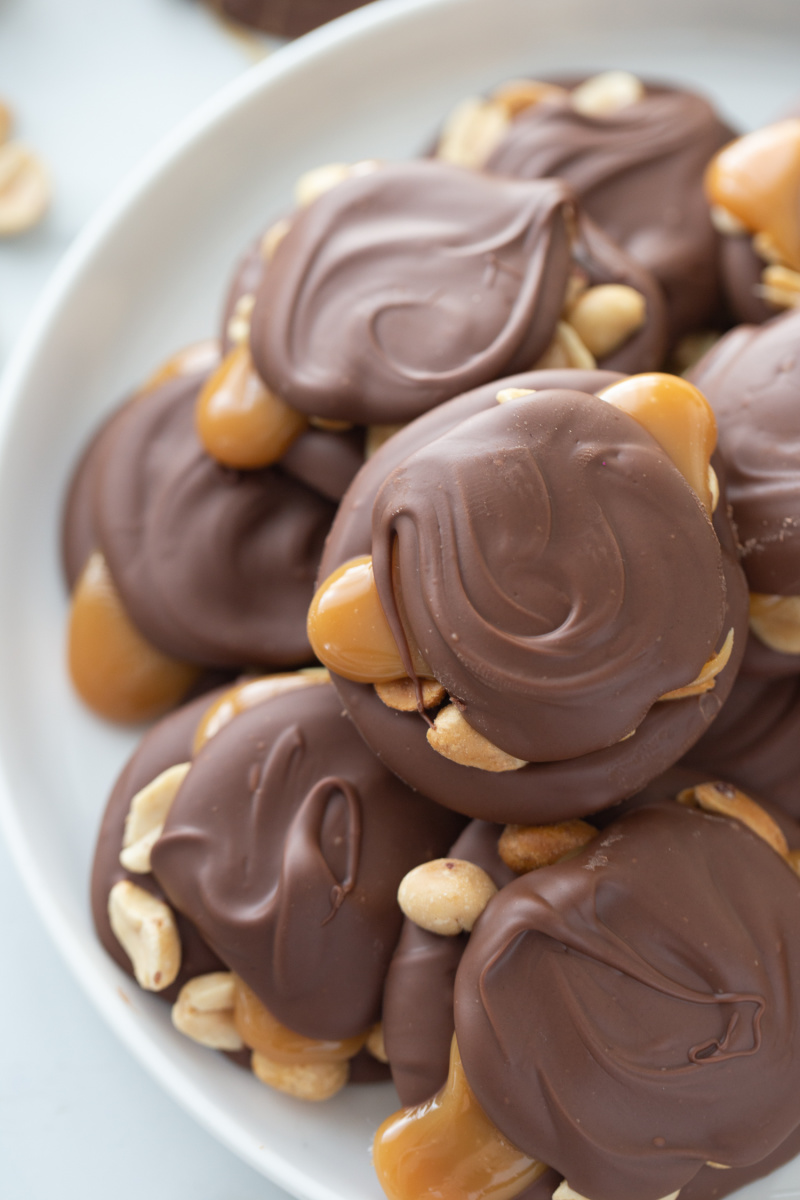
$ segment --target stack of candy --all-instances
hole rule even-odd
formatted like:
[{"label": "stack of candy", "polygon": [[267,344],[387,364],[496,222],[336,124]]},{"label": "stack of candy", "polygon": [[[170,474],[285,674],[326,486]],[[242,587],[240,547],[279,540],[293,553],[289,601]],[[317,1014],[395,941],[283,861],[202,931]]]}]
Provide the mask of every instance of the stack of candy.
[{"label": "stack of candy", "polygon": [[425,160],[322,166],[299,181],[295,211],[261,233],[234,270],[219,339],[179,352],[106,420],[77,465],[64,512],[64,564],[72,588],[68,657],[78,694],[104,718],[154,724],[117,780],[99,835],[92,881],[93,918],[105,949],[140,985],[170,1001],[177,1031],[244,1064],[265,1084],[310,1101],[392,1075],[403,1107],[375,1135],[374,1166],[389,1200],[714,1200],[800,1152],[800,655],[800,311],[800,263],[800,121],[791,119],[739,141],[704,98],[614,72],[582,80],[515,81],[458,105]]}]

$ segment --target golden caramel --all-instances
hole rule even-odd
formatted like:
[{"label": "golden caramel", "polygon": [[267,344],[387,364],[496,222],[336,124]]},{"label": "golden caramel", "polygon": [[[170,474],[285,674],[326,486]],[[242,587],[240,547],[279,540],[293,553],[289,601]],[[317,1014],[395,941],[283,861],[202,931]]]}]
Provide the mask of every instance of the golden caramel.
[{"label": "golden caramel", "polygon": [[276,1020],[256,995],[238,976],[234,976],[235,983],[234,998],[234,1024],[243,1042],[252,1049],[275,1063],[296,1064],[308,1063],[341,1062],[352,1058],[365,1044],[369,1031],[360,1036],[341,1040],[315,1040],[294,1032]]},{"label": "golden caramel", "polygon": [[785,596],[766,594],[750,593],[750,627],[756,635],[765,645],[778,652],[786,654],[800,654],[800,596]]},{"label": "golden caramel", "polygon": [[168,359],[148,377],[140,390],[140,394],[149,393],[162,384],[176,378],[211,369],[219,362],[219,347],[216,341],[209,339],[188,345]]},{"label": "golden caramel", "polygon": [[752,233],[759,235],[781,260],[794,269],[800,270],[800,119],[794,118],[783,121],[742,137],[722,149],[708,167],[705,179],[706,192],[712,205],[720,207],[737,219]]},{"label": "golden caramel", "polygon": [[233,348],[203,386],[197,401],[196,424],[198,434],[206,452],[223,465],[237,469],[256,469],[275,463],[307,427],[307,419],[268,390],[254,370],[248,346],[241,343]]},{"label": "golden caramel", "polygon": [[193,742],[193,754],[197,754],[201,748],[236,716],[280,694],[300,688],[328,682],[329,675],[326,669],[310,668],[303,671],[252,678],[237,684],[223,693],[206,711],[196,730]]},{"label": "golden caramel", "polygon": [[454,1035],[451,1047],[449,1077],[443,1089],[432,1099],[418,1106],[402,1110],[387,1119],[377,1132],[373,1145],[373,1161],[379,1181],[389,1200],[510,1200],[535,1181],[547,1169],[545,1165],[526,1156],[506,1139],[481,1108],[467,1082]]},{"label": "golden caramel", "polygon": [[717,433],[716,422],[712,409],[700,391],[687,381],[679,377],[666,374],[651,373],[633,376],[598,393],[599,397],[630,415],[649,432],[662,447],[696,493],[710,515],[713,511],[713,497],[709,474],[710,460],[716,444]]},{"label": "golden caramel", "polygon": [[[362,556],[345,563],[324,581],[313,598],[308,617],[308,636],[315,654],[331,671],[355,682],[382,683],[406,677],[407,673],[379,599],[370,556]],[[414,647],[410,647],[417,675],[431,677],[430,669]]]},{"label": "golden caramel", "polygon": [[99,715],[117,722],[137,723],[153,719],[178,703],[199,674],[198,668],[169,658],[150,644],[132,624],[121,602],[102,554],[97,551],[90,556],[73,593],[68,634],[68,663],[73,684],[84,702]]}]

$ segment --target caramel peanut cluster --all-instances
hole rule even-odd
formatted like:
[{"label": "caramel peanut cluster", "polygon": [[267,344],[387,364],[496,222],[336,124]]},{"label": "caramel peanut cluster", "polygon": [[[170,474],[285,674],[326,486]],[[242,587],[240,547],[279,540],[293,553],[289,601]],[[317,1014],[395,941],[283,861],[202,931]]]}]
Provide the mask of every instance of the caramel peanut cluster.
[{"label": "caramel peanut cluster", "polygon": [[[388,1200],[631,1200],[718,1196],[768,1171],[797,1149],[800,1004],[800,807],[795,796],[800,744],[800,487],[794,504],[800,277],[800,120],[793,118],[738,140],[702,97],[613,70],[581,79],[515,79],[461,103],[444,122],[433,156],[399,164],[377,159],[314,166],[298,179],[292,201],[254,236],[232,279],[218,337],[178,350],[100,428],[78,465],[65,506],[64,558],[70,591],[68,666],[78,695],[97,715],[122,723],[152,722],[110,795],[93,863],[92,913],[104,949],[139,986],[167,1001],[177,1033],[234,1059],[262,1083],[298,1100],[327,1101],[349,1085],[393,1076],[403,1106],[377,1130],[371,1155]],[[9,140],[10,115],[0,103],[0,235],[38,219],[47,200],[46,178],[31,155]],[[789,311],[761,328],[724,330],[726,272],[743,247],[760,304]]]}]

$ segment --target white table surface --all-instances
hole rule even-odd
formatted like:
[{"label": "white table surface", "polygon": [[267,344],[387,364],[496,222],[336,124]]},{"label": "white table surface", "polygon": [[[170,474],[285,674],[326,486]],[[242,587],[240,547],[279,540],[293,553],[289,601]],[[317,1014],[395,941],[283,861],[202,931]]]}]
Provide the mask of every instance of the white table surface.
[{"label": "white table surface", "polygon": [[[4,1200],[136,1200],[283,1200],[285,1195],[215,1142],[166,1096],[106,1028],[74,981],[38,919],[6,849],[0,840],[0,1115],[0,1197]],[[39,229],[14,240],[0,241],[0,368],[4,363],[49,274],[78,231],[125,174],[158,139],[201,102],[271,48],[266,39],[237,39],[195,0],[0,0],[0,97],[12,105],[18,118],[15,135],[37,149],[54,177],[54,200],[51,213]]]}]

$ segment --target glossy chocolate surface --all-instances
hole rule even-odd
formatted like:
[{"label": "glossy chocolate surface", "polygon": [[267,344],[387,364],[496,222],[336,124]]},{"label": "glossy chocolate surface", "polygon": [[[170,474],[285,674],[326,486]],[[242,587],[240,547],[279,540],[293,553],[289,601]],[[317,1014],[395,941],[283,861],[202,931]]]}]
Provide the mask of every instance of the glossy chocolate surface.
[{"label": "glossy chocolate surface", "polygon": [[127,406],[114,423],[95,474],[94,515],[97,538],[125,606],[136,626],[154,645],[176,658],[214,665],[258,664],[274,667],[295,665],[311,659],[305,631],[305,613],[313,592],[314,574],[335,508],[332,503],[276,467],[243,473],[220,467],[203,452],[194,427],[195,400],[204,377],[194,375],[171,380]]},{"label": "glossy chocolate surface", "polygon": [[368,0],[220,0],[223,12],[238,21],[278,37],[291,38],[297,37],[320,25],[363,5]]},{"label": "glossy chocolate surface", "polygon": [[716,151],[735,136],[704,98],[688,91],[648,85],[643,100],[602,118],[576,112],[568,99],[550,99],[522,111],[513,121],[505,137],[489,158],[486,169],[499,175],[530,179],[560,177],[573,187],[587,214],[617,242],[654,274],[664,289],[674,338],[712,321],[719,303],[719,238],[711,223],[702,185],[704,170]]},{"label": "glossy chocolate surface", "polygon": [[516,1145],[564,1173],[575,1190],[596,1200],[656,1200],[689,1182],[707,1160],[747,1168],[774,1152],[800,1125],[800,1098],[796,1090],[798,1021],[800,1017],[800,954],[796,934],[800,908],[800,880],[769,846],[738,823],[665,803],[622,816],[573,860],[523,876],[492,899],[473,932],[458,971],[455,995],[456,1031],[467,1077],[483,1108]]},{"label": "glossy chocolate surface", "polygon": [[751,791],[779,805],[796,818],[800,818],[800,676],[771,680],[740,674],[718,720],[685,757],[686,764],[711,776],[728,779],[747,792]]},{"label": "glossy chocolate surface", "polygon": [[[732,683],[746,642],[746,588],[735,559],[735,546],[722,504],[714,515],[722,547],[724,586],[717,574],[711,584],[712,606],[704,610],[717,625],[705,636],[712,638],[735,627],[734,658],[717,679],[715,689],[698,697],[655,705],[630,739],[567,760],[531,763],[519,770],[488,776],[439,756],[425,741],[426,725],[416,713],[404,714],[385,707],[371,687],[336,679],[335,683],[364,737],[391,769],[441,803],[470,815],[500,821],[549,822],[593,812],[640,790],[645,784],[678,759],[713,721]],[[415,454],[437,445],[445,448],[429,479],[440,481],[439,465],[449,463],[455,430],[464,421],[495,407],[497,387],[516,386],[544,390],[552,387],[596,392],[618,378],[603,372],[530,372],[477,390],[427,415],[396,436],[365,465],[343,503],[326,547],[320,574],[328,576],[342,562],[375,548],[370,526],[376,496],[384,480]],[[514,589],[501,590],[506,582],[514,583],[513,555],[510,564],[501,564],[503,541],[498,537],[496,516],[485,558],[492,569],[482,576],[479,555],[468,557],[458,570],[476,573],[477,587],[468,595],[473,604],[501,605],[504,610]],[[521,505],[518,496],[508,495],[507,518],[512,538],[524,516],[524,537],[536,538],[534,520],[527,520],[529,502]],[[711,531],[690,490],[680,478],[676,494],[685,489],[689,528],[697,528],[704,547]],[[574,455],[580,474],[605,471],[597,440]],[[451,516],[446,490],[450,486],[444,478],[441,495],[442,536],[451,540],[451,530],[464,516]],[[402,536],[408,536],[415,567],[416,545],[422,545],[418,521],[409,521],[401,538],[400,577],[404,571]],[[429,627],[420,619],[415,627],[421,646],[428,653]],[[647,555],[638,555],[650,565],[656,557],[650,531],[645,542]],[[380,564],[376,559],[376,578],[386,589],[386,554]],[[466,691],[460,677],[453,675],[453,692],[463,703]],[[429,576],[412,602],[425,605]],[[684,667],[684,684],[702,667]],[[553,479],[556,493],[570,485],[562,478]],[[709,603],[709,586],[698,599],[700,609]],[[572,560],[584,556],[568,554],[565,570],[572,571]],[[438,553],[423,560],[426,572]],[[514,403],[503,407],[512,421]],[[580,736],[593,736],[593,730],[577,729]],[[632,623],[635,630],[641,623],[641,611]],[[432,642],[438,663],[440,644]],[[494,664],[483,675],[491,680]],[[670,613],[666,625],[671,626],[676,614]],[[449,559],[449,570],[455,569],[455,560]],[[648,478],[648,496],[654,492]],[[723,618],[721,604],[728,604]]]},{"label": "glossy chocolate surface", "polygon": [[196,925],[226,964],[246,981],[276,1018],[298,1032],[314,1038],[344,1038],[360,1034],[379,1019],[384,978],[403,920],[395,898],[401,877],[415,865],[444,854],[463,823],[454,815],[413,793],[377,762],[343,712],[334,688],[325,685],[287,693],[239,715],[203,748],[173,805],[163,834],[152,851],[153,871],[174,905]]},{"label": "glossy chocolate surface", "polygon": [[728,495],[743,550],[743,565],[752,591],[767,594],[800,595],[800,310],[785,314],[760,327],[739,327],[727,335],[692,370],[691,379],[708,398],[718,420],[719,451],[727,467]]},{"label": "glossy chocolate surface", "polygon": [[[696,494],[658,444],[633,418],[599,399],[577,391],[537,390],[534,395],[485,410],[410,456],[389,475],[374,501],[372,551],[378,594],[399,645],[404,633],[399,611],[404,610],[410,636],[473,728],[509,754],[534,762],[565,760],[607,748],[637,729],[660,696],[693,680],[713,653],[722,631],[725,589],[718,541]],[[392,551],[397,555],[397,574],[392,571]]]},{"label": "glossy chocolate surface", "polygon": [[[447,1080],[452,1035],[454,1031],[453,994],[456,972],[469,935],[443,936],[425,930],[406,919],[386,980],[383,1011],[383,1032],[393,1080],[402,1104],[408,1106],[422,1103],[434,1095]],[[517,877],[497,854],[497,843],[504,826],[482,821],[471,821],[446,856],[469,861],[485,870],[499,889]]]},{"label": "glossy chocolate surface", "polygon": [[[364,424],[405,422],[477,384],[532,366],[548,348],[561,313],[569,274],[577,264],[593,283],[621,282],[637,288],[647,300],[646,325],[602,365],[629,372],[656,368],[663,356],[665,331],[661,291],[647,272],[589,223],[577,218],[573,193],[562,182],[497,180],[431,160],[390,165],[345,179],[297,215],[264,272],[252,317],[251,347],[256,368],[273,391],[303,413]],[[577,239],[574,255],[569,241],[577,220]]]}]

